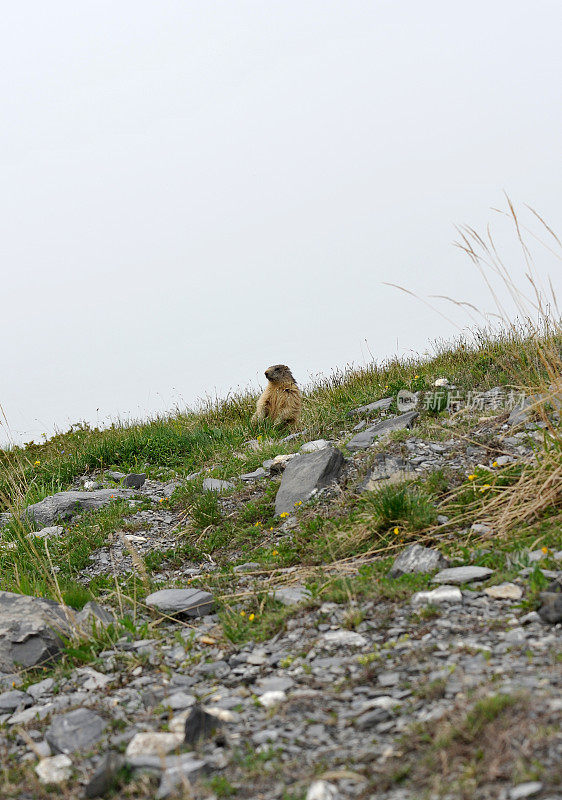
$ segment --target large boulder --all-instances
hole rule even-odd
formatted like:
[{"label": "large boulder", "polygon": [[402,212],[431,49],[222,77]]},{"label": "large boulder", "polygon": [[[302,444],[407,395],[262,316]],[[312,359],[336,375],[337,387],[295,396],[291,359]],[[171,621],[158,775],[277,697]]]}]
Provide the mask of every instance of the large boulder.
[{"label": "large boulder", "polygon": [[56,657],[63,647],[63,642],[59,634],[68,634],[69,628],[64,608],[52,600],[0,591],[0,671],[9,672],[22,668],[34,667]]},{"label": "large boulder", "polygon": [[372,445],[375,439],[394,431],[410,428],[419,415],[417,411],[410,411],[400,415],[384,420],[362,430],[358,433],[349,441],[347,446],[349,450],[353,451],[367,448]]},{"label": "large boulder", "polygon": [[288,462],[275,500],[275,511],[277,515],[294,511],[296,504],[310,499],[314,491],[328,486],[339,478],[344,465],[344,457],[338,448],[328,447],[318,451],[297,457]]},{"label": "large boulder", "polygon": [[29,520],[44,527],[54,525],[58,520],[71,518],[79,512],[99,509],[110,504],[113,500],[118,499],[130,498],[133,494],[130,490],[119,488],[113,489],[103,489],[92,491],[70,491],[57,493],[27,507],[25,514]]}]

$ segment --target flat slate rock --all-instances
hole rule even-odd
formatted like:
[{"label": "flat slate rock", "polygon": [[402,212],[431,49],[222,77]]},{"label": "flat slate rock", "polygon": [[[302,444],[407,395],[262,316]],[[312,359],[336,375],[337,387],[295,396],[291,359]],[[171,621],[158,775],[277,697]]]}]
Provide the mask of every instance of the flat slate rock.
[{"label": "flat slate rock", "polygon": [[410,411],[401,415],[384,420],[362,430],[358,433],[348,442],[347,446],[349,450],[353,451],[367,448],[372,445],[375,439],[394,431],[410,428],[419,415],[417,411]]},{"label": "flat slate rock", "polygon": [[45,734],[45,738],[55,752],[67,754],[84,750],[89,750],[101,737],[107,725],[104,719],[88,708],[77,708],[65,714],[54,716],[50,725]]},{"label": "flat slate rock", "polygon": [[64,643],[57,633],[68,634],[68,622],[63,607],[52,600],[0,591],[0,671],[11,672],[20,668],[28,668],[42,664],[59,655]]},{"label": "flat slate rock", "polygon": [[327,487],[338,479],[344,466],[344,457],[339,449],[332,447],[327,448],[311,453],[298,456],[287,463],[275,503],[275,515],[293,512],[297,503],[309,500],[315,490]]},{"label": "flat slate rock", "polygon": [[145,601],[148,606],[168,614],[185,614],[192,617],[198,617],[211,613],[213,604],[213,597],[210,593],[196,589],[163,589],[149,595]]},{"label": "flat slate rock", "polygon": [[12,713],[21,706],[22,707],[27,707],[33,704],[33,699],[25,692],[15,689],[0,694],[0,714],[8,713]]},{"label": "flat slate rock", "polygon": [[114,500],[132,497],[132,491],[120,487],[113,489],[103,489],[91,491],[74,491],[60,492],[45,498],[41,501],[27,507],[25,514],[31,521],[44,527],[51,526],[61,519],[68,519],[83,511],[96,510],[108,505]]},{"label": "flat slate rock", "polygon": [[397,558],[393,564],[388,574],[391,577],[398,577],[407,574],[424,573],[428,573],[440,568],[446,567],[448,563],[439,551],[417,544],[413,544],[405,549]]},{"label": "flat slate rock", "polygon": [[485,588],[484,591],[487,595],[495,599],[520,600],[523,594],[522,588],[511,582],[507,582],[501,584]]},{"label": "flat slate rock", "polygon": [[239,476],[239,479],[246,482],[257,480],[266,477],[267,473],[263,467],[259,467],[254,471],[250,473],[246,473]]},{"label": "flat slate rock", "polygon": [[136,489],[140,489],[144,484],[148,475],[144,473],[139,474],[131,473],[125,476],[122,481],[122,485],[129,488]]},{"label": "flat slate rock", "polygon": [[204,478],[202,486],[203,491],[209,491],[220,492],[229,490],[234,488],[234,484],[228,481],[212,478]]},{"label": "flat slate rock", "polygon": [[388,397],[373,402],[369,404],[358,407],[348,412],[349,417],[362,415],[365,414],[380,410],[388,410],[392,403],[393,399],[392,397]]},{"label": "flat slate rock", "polygon": [[275,600],[287,606],[293,606],[310,599],[311,595],[310,591],[306,589],[303,585],[294,585],[290,586],[287,586],[276,589],[273,596]]},{"label": "flat slate rock", "polygon": [[433,579],[433,583],[450,584],[461,584],[484,580],[493,574],[494,570],[488,568],[475,566],[466,566],[464,567],[457,567],[445,569],[439,572]]},{"label": "flat slate rock", "polygon": [[370,474],[361,486],[361,490],[368,491],[376,490],[386,483],[399,483],[411,477],[412,472],[412,468],[408,462],[401,458],[381,453],[375,457],[374,464]]},{"label": "flat slate rock", "polygon": [[411,599],[412,606],[425,605],[438,605],[446,603],[462,603],[462,594],[458,586],[444,585],[429,591],[421,591],[414,594]]}]

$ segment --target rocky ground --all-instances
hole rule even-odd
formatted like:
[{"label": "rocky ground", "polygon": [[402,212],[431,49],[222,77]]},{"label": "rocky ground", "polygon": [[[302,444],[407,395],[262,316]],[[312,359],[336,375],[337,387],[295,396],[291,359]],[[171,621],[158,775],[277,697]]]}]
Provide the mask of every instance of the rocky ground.
[{"label": "rocky ground", "polygon": [[[459,534],[445,513],[435,522],[442,538],[397,544],[383,574],[370,569],[377,559],[368,551],[316,567],[316,576],[344,578],[340,595],[314,591],[311,574],[295,566],[265,568],[263,562],[246,561],[233,544],[229,570],[212,555],[159,563],[150,576],[152,592],[137,603],[130,632],[115,624],[116,604],[91,604],[71,619],[61,606],[27,598],[25,608],[16,595],[0,594],[0,757],[5,769],[4,797],[44,798],[55,785],[63,797],[224,797],[326,800],[342,797],[414,800],[418,798],[562,799],[562,667],[560,641],[562,626],[562,542],[556,547],[527,547],[506,556],[503,569],[488,566],[501,549],[485,522],[468,523],[464,557],[447,549]],[[537,458],[535,446],[544,434],[539,424],[482,411],[461,432],[450,419],[435,439],[425,433],[415,413],[397,414],[378,407],[374,419],[360,409],[335,441],[294,438],[294,451],[268,460],[253,473],[223,481],[208,477],[201,490],[216,494],[225,517],[262,497],[274,481],[277,522],[268,533],[268,548],[280,548],[293,542],[301,516],[340,514],[342,496],[363,497],[377,489],[446,470],[453,482]],[[65,536],[66,525],[87,511],[119,498],[131,508],[125,524],[112,530],[103,545],[94,549],[80,577],[85,585],[101,575],[117,581],[140,570],[151,553],[175,550],[189,523],[189,515],[169,499],[197,475],[163,481],[101,472],[77,478],[73,487],[27,508],[39,541]],[[52,627],[69,637],[65,650],[80,654],[80,641],[108,630],[118,631],[89,662],[56,668],[64,646]],[[252,636],[267,595],[275,601],[283,622]],[[241,617],[248,635],[234,637],[216,608],[227,594],[229,613]],[[549,587],[531,611],[538,571]]]}]

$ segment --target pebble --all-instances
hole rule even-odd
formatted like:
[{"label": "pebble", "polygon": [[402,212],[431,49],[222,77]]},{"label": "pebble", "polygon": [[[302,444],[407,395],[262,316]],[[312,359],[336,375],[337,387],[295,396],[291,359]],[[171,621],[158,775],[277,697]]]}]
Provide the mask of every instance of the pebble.
[{"label": "pebble", "polygon": [[66,755],[62,754],[42,759],[35,768],[35,770],[41,782],[45,784],[56,784],[64,782],[70,778],[72,767],[72,760]]}]

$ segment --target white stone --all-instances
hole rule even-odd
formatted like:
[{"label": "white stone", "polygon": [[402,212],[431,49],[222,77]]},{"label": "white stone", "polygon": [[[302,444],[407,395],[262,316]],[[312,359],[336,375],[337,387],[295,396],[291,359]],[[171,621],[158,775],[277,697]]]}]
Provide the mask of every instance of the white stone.
[{"label": "white stone", "polygon": [[324,643],[336,646],[346,646],[361,647],[367,644],[367,639],[357,632],[345,630],[337,630],[335,631],[329,631],[323,634]]},{"label": "white stone", "polygon": [[270,691],[265,693],[259,697],[259,701],[264,707],[269,708],[275,706],[287,699],[287,694],[283,691]]},{"label": "white stone", "polygon": [[436,387],[445,387],[449,385],[449,382],[447,378],[443,377],[435,380],[434,385]]},{"label": "white stone", "polygon": [[521,599],[523,593],[521,588],[515,584],[508,582],[498,585],[485,588],[484,591],[487,595],[495,599],[502,599],[517,600]]},{"label": "white stone", "polygon": [[539,793],[543,787],[543,783],[538,781],[527,782],[522,783],[510,789],[509,794],[510,800],[522,800],[525,798],[533,796]]},{"label": "white stone", "polygon": [[324,449],[330,446],[330,442],[324,439],[320,439],[312,441],[306,443],[301,446],[300,451],[302,453],[308,453],[313,452]]},{"label": "white stone", "polygon": [[455,586],[444,585],[430,591],[423,591],[415,593],[411,600],[412,605],[454,603],[462,603],[462,594],[459,588]]},{"label": "white stone", "polygon": [[317,780],[312,783],[309,788],[306,795],[306,800],[336,800],[340,796],[338,790],[335,785],[323,780]]},{"label": "white stone", "polygon": [[70,758],[65,754],[58,755],[42,759],[36,767],[35,770],[42,783],[49,784],[60,783],[69,779],[71,774],[72,762]]},{"label": "white stone", "polygon": [[163,732],[150,732],[138,732],[129,743],[125,754],[127,758],[131,758],[148,755],[165,755],[179,746],[183,743],[185,737],[185,733]]}]

